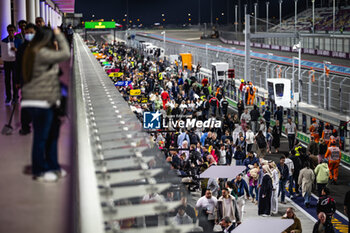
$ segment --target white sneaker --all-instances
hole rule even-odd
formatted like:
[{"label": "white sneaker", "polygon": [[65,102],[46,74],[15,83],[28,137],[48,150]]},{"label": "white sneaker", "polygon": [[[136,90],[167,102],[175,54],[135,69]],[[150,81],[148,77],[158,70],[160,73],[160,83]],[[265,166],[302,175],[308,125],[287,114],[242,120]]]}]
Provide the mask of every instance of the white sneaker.
[{"label": "white sneaker", "polygon": [[63,169],[61,167],[60,171],[57,171],[57,174],[58,178],[63,178],[67,176],[67,172]]},{"label": "white sneaker", "polygon": [[45,172],[43,176],[43,181],[46,182],[56,182],[58,180],[58,176],[53,172],[51,171],[47,171],[49,172]]}]

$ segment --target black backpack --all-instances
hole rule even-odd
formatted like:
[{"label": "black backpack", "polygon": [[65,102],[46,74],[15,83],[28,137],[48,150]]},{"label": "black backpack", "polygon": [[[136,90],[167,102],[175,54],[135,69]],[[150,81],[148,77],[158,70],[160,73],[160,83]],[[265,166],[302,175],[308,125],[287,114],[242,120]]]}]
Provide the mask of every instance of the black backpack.
[{"label": "black backpack", "polygon": [[189,136],[191,144],[197,144],[198,142],[198,138],[197,134],[196,134],[192,132],[191,132]]},{"label": "black backpack", "polygon": [[251,87],[249,88],[250,94],[251,95],[255,94],[254,93],[253,87]]},{"label": "black backpack", "polygon": [[266,148],[267,144],[266,143],[265,137],[263,136],[259,136],[255,138],[257,139],[256,140],[259,148]]}]

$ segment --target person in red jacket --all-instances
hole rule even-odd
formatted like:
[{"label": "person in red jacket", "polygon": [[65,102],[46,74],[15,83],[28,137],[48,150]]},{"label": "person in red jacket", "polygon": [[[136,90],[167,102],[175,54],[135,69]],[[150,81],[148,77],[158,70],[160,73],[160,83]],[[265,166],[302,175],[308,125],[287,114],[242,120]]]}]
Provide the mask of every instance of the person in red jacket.
[{"label": "person in red jacket", "polygon": [[239,87],[239,93],[237,94],[239,94],[238,98],[240,99],[241,94],[242,96],[243,89],[245,85],[245,83],[243,79],[241,79],[241,83]]},{"label": "person in red jacket", "polygon": [[164,90],[161,94],[161,96],[163,104],[163,109],[166,110],[166,105],[170,98],[168,92]]},{"label": "person in red jacket", "polygon": [[203,78],[201,82],[202,86],[204,86],[208,85],[208,79],[207,78]]}]

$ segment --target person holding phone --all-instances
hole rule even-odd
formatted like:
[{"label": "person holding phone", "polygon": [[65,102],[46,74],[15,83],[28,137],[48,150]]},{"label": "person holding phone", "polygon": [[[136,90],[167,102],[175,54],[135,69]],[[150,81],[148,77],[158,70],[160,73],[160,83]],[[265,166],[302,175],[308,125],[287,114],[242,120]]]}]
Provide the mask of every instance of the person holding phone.
[{"label": "person holding phone", "polygon": [[[30,115],[33,123],[32,168],[33,178],[40,181],[49,182],[57,181],[58,178],[65,176],[66,172],[59,166],[57,149],[60,125],[60,121],[58,109],[60,105],[61,94],[59,78],[59,63],[70,58],[70,53],[69,46],[64,36],[59,29],[52,29],[48,27],[43,27],[38,29],[34,37],[29,44],[24,53],[23,60],[23,78],[24,84],[22,88],[22,100],[21,104],[22,108],[26,108]],[[57,51],[54,41],[58,42],[59,48]]]}]

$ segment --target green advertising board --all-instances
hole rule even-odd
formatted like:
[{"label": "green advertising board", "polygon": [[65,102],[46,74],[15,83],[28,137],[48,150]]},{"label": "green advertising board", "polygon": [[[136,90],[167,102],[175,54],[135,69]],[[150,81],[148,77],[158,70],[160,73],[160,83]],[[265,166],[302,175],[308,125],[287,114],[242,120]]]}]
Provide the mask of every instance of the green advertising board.
[{"label": "green advertising board", "polygon": [[115,26],[115,22],[111,21],[106,21],[102,22],[85,22],[85,28],[88,29],[109,29],[117,27]]}]

